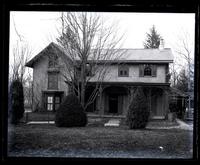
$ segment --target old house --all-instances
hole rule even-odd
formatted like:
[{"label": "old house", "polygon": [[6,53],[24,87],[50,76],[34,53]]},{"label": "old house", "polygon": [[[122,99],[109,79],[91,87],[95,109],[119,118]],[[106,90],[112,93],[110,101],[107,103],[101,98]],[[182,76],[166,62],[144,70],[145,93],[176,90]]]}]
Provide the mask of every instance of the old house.
[{"label": "old house", "polygon": [[[168,111],[168,93],[166,92],[170,85],[169,80],[169,64],[173,62],[173,58],[171,50],[168,48],[161,49],[126,49],[124,58],[121,58],[108,62],[112,64],[107,66],[109,71],[106,75],[101,85],[99,94],[93,103],[87,108],[88,114],[104,116],[126,116],[128,106],[131,100],[135,90],[139,86],[145,87],[149,102],[150,116],[152,118],[164,119]],[[65,68],[65,61],[70,61],[70,59],[61,48],[56,43],[51,43],[37,55],[26,64],[27,67],[33,68],[33,110],[46,111],[56,111],[64,96],[68,94],[69,88],[65,82],[62,73]],[[93,76],[90,80],[90,85],[97,83],[96,80],[95,75],[88,75]],[[89,89],[86,93],[86,99],[89,92]],[[99,61],[99,67],[101,67],[101,61]],[[123,63],[123,65],[119,65],[119,63]]]}]

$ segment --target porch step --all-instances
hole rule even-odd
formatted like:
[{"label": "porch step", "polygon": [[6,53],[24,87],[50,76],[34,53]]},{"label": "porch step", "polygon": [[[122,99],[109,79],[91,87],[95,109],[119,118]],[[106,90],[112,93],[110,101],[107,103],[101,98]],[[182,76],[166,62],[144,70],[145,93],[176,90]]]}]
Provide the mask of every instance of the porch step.
[{"label": "porch step", "polygon": [[120,122],[120,119],[110,119],[106,124],[105,122],[104,126],[119,126]]},{"label": "porch step", "polygon": [[56,122],[52,121],[31,121],[26,124],[54,124]]},{"label": "porch step", "polygon": [[106,118],[119,119],[123,119],[127,117],[123,115],[103,115],[95,114],[91,114],[87,113],[88,118],[89,117],[96,118]]},{"label": "porch step", "polygon": [[152,119],[156,119],[160,120],[165,119],[165,116],[153,116]]}]

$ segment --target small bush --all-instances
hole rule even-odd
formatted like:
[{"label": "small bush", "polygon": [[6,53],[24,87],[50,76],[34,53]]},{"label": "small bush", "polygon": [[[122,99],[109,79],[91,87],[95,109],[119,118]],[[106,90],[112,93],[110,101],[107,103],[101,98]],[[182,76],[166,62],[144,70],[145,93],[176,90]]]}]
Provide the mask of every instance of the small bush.
[{"label": "small bush", "polygon": [[132,99],[131,104],[130,103],[127,115],[127,123],[130,129],[138,129],[145,128],[148,121],[149,115],[149,111],[147,102],[147,98],[145,96],[142,88],[140,86],[136,91],[135,95],[134,96]]},{"label": "small bush", "polygon": [[65,97],[64,101],[62,102],[60,106],[57,110],[56,112],[55,123],[57,127],[77,127],[86,126],[87,122],[87,117],[86,113],[85,113],[83,108],[78,99],[74,94],[69,94],[69,95]]},{"label": "small bush", "polygon": [[177,113],[178,111],[178,107],[175,101],[171,101],[169,104],[169,108],[170,112],[172,112],[173,114],[173,112]]},{"label": "small bush", "polygon": [[11,84],[9,94],[9,114],[10,122],[13,124],[17,124],[23,116],[24,112],[24,101],[23,86],[20,80],[13,80],[13,82]]},{"label": "small bush", "polygon": [[168,115],[168,119],[170,115],[174,116],[169,118],[172,118],[171,121],[174,121],[176,117],[182,118],[181,117],[180,113],[182,113],[178,110],[180,110],[176,102],[174,101],[170,101],[169,105],[169,109],[171,114]]}]

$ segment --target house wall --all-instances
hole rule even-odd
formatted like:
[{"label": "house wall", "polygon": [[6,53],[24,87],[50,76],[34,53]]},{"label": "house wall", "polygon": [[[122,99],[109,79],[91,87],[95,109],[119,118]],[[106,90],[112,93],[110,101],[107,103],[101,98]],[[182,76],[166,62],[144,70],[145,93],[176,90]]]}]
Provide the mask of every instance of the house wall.
[{"label": "house wall", "polygon": [[41,103],[42,97],[42,90],[45,90],[47,87],[47,68],[48,64],[47,59],[46,57],[42,57],[37,63],[35,63],[33,70],[33,108],[32,108],[34,112],[38,105],[41,109],[41,107],[42,101]]},{"label": "house wall", "polygon": [[[119,77],[118,74],[118,66],[116,65],[108,66],[108,70],[104,79],[105,82],[136,82],[153,83],[166,83],[166,64],[161,64],[157,65],[157,73],[156,77],[139,77],[139,64],[131,64],[133,65],[128,65],[129,67],[129,77]],[[90,81],[97,81],[97,75],[93,77],[92,77]],[[103,69],[105,67],[103,66],[99,66],[99,70]]]},{"label": "house wall", "polygon": [[[50,91],[52,90],[48,90],[48,58],[47,56],[43,56],[37,63],[35,63],[33,70],[33,101],[32,110],[34,111],[36,108],[38,104],[39,108],[42,108],[42,91]],[[68,92],[68,87],[64,81],[63,75],[62,77],[60,73],[63,71],[62,66],[60,69],[60,72],[58,76],[58,91],[64,91],[64,95],[66,95]]]}]

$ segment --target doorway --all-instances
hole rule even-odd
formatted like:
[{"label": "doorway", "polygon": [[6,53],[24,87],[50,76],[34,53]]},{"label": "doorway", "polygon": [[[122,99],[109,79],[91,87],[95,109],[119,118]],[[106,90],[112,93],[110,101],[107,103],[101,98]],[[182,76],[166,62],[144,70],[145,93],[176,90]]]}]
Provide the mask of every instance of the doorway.
[{"label": "doorway", "polygon": [[109,94],[109,113],[116,114],[118,113],[118,95],[116,94]]}]

